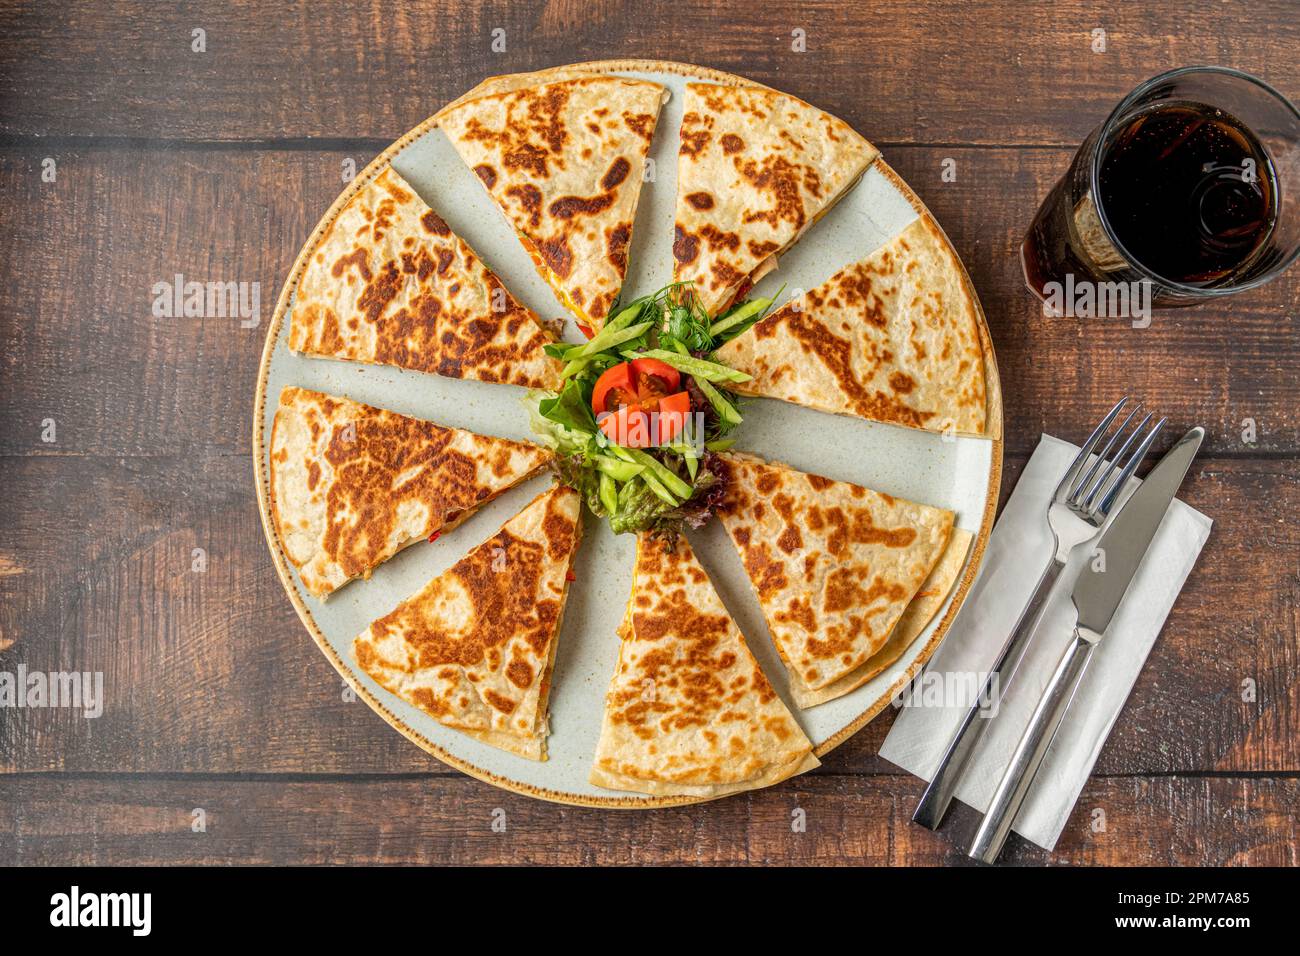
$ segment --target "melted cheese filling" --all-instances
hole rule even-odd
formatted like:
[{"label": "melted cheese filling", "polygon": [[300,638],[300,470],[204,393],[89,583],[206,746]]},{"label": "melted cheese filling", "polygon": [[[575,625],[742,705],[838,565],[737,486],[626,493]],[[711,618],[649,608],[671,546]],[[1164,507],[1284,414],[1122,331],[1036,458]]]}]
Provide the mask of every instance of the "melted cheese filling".
[{"label": "melted cheese filling", "polygon": [[551,288],[559,301],[578,321],[591,329],[593,333],[599,330],[600,323],[594,322],[586,312],[576,304],[563,286],[561,280],[548,266],[537,251],[530,239],[522,233],[517,233],[518,238],[533,261],[538,271]]},{"label": "melted cheese filling", "polygon": [[[760,262],[747,278],[751,289],[764,277],[778,267],[778,257],[793,246],[809,229],[819,221],[850,191],[860,182],[866,171],[865,168],[862,174],[849,183],[829,202],[824,205],[811,219],[807,221],[783,247]],[[736,287],[727,303],[717,311],[720,314],[733,306],[740,290],[745,286],[744,279]]]}]

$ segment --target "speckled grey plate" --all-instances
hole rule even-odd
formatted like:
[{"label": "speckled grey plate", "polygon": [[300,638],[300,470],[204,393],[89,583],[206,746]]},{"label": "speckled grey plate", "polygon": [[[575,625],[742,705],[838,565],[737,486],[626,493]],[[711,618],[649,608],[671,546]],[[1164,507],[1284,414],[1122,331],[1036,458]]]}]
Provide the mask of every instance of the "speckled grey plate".
[{"label": "speckled grey plate", "polygon": [[[287,346],[293,290],[321,234],[349,198],[389,162],[526,304],[543,317],[566,315],[494,204],[436,125],[437,114],[395,142],[345,189],[304,247],[281,293],[267,336],[256,392],[254,450],[259,506],[269,545],[286,590],[317,645],[360,696],[388,722],[431,754],[477,778],[534,796],[575,804],[644,808],[695,802],[694,798],[629,795],[592,786],[587,779],[601,724],[604,693],[618,657],[616,633],[630,591],[634,538],[615,535],[589,514],[560,637],[550,702],[549,761],[534,763],[459,734],[383,690],[354,666],[347,649],[359,632],[489,537],[552,479],[536,478],[489,503],[457,530],[430,544],[415,544],[378,568],[369,580],[350,583],[324,602],[308,595],[288,562],[269,516],[266,458],[277,397],[283,385],[298,385],[474,431],[518,439],[531,438],[519,388],[294,355]],[[828,415],[764,399],[747,405],[737,447],[801,468],[956,512],[958,525],[976,535],[966,567],[945,608],[900,660],[866,685],[834,701],[794,714],[822,756],[874,717],[931,654],[970,588],[991,527],[1001,474],[1001,402],[994,354],[981,318],[988,386],[990,438],[945,440],[936,435]],[[781,260],[779,270],[758,285],[757,293],[772,295],[784,281],[787,298],[818,284],[882,244],[928,210],[883,160]],[[643,188],[630,251],[627,295],[641,295],[670,282],[676,163],[683,86],[689,79],[747,85],[748,80],[704,68],[660,61],[604,61],[577,68],[655,80],[671,89],[651,147],[657,178]],[[789,703],[787,680],[738,557],[716,521],[690,538],[771,682]],[[577,337],[570,320],[567,338]]]}]

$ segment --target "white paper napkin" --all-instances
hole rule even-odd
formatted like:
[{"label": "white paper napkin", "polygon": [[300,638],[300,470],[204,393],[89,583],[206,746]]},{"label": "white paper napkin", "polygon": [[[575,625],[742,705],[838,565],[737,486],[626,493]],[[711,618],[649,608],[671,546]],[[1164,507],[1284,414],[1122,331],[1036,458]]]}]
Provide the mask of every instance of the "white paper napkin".
[{"label": "white paper napkin", "polygon": [[[1210,533],[1212,520],[1179,500],[1173,500],[1103,640],[1096,647],[1071,705],[1012,828],[1039,846],[1052,850],[1171,608]],[[1043,434],[989,539],[981,572],[948,635],[927,666],[919,688],[936,687],[937,674],[959,682],[974,671],[981,683],[993,664],[1051,553],[1051,535],[1045,519],[1046,506],[1057,484],[1077,454],[1079,447]],[[1039,699],[1072,636],[1069,590],[1089,555],[1082,549],[1070,559],[1052,594],[1044,619],[1012,682],[1004,687],[999,709],[970,758],[956,798],[984,812]],[[969,704],[937,706],[933,694],[912,693],[912,705],[905,703],[881,749],[882,757],[929,781]]]}]

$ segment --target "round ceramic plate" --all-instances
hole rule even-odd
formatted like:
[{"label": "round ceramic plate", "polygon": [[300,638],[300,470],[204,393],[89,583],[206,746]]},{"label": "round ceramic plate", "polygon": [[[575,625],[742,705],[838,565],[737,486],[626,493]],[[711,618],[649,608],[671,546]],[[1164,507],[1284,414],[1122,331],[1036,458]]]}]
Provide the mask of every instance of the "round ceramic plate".
[{"label": "round ceramic plate", "polygon": [[[253,440],[259,509],[278,573],[306,628],[336,669],[366,702],[395,728],[436,757],[480,779],[529,795],[575,804],[646,808],[697,802],[693,797],[644,796],[605,790],[587,782],[603,716],[603,698],[618,657],[617,630],[630,592],[635,538],[615,535],[589,512],[560,636],[552,684],[547,762],[532,762],[461,735],[382,689],[355,666],[348,651],[354,637],[497,530],[552,480],[546,476],[524,483],[484,507],[453,533],[408,548],[377,569],[369,580],[353,581],[324,602],[308,595],[288,561],[269,517],[266,457],[278,393],[286,384],[306,387],[453,426],[515,439],[531,439],[519,388],[296,355],[287,346],[294,288],[321,234],[349,198],[390,163],[530,308],[545,318],[566,315],[486,192],[437,126],[437,114],[390,146],[345,189],[306,244],[281,293],[267,336],[257,385]],[[738,557],[717,521],[689,537],[761,665],[822,756],[879,713],[933,652],[970,588],[992,524],[1001,472],[1001,402],[994,356],[981,315],[989,403],[989,439],[952,438],[821,413],[776,401],[758,400],[746,405],[736,447],[800,468],[955,512],[957,525],[975,534],[965,568],[944,609],[902,657],[876,678],[844,697],[801,712],[790,703],[787,680]],[[870,253],[928,210],[882,159],[877,161],[854,189],[791,249],[754,291],[761,296],[813,288],[844,266]],[[704,68],[659,61],[610,61],[580,65],[578,69],[650,79],[670,89],[652,144],[655,178],[643,187],[632,238],[625,298],[653,291],[670,281],[678,137],[684,84],[689,80],[754,85],[748,80]],[[566,321],[566,339],[578,338],[571,319]]]}]

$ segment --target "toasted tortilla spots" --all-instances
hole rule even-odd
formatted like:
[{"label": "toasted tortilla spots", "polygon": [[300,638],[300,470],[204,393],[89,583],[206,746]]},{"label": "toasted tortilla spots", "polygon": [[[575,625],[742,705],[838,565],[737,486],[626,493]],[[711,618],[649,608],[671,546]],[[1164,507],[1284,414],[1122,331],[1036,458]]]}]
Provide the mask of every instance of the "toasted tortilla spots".
[{"label": "toasted tortilla spots", "polygon": [[546,760],[547,703],[558,634],[567,597],[569,573],[581,535],[580,495],[558,484],[535,499],[497,533],[388,614],[373,622],[353,643],[353,656],[360,667],[383,687],[448,726],[497,747],[534,760]]},{"label": "toasted tortilla spots", "polygon": [[488,86],[491,91],[459,103],[443,114],[438,123],[496,202],[559,299],[582,322],[598,331],[621,289],[627,269],[627,255],[649,147],[666,90],[659,84],[619,77],[580,75],[520,86],[504,83]]},{"label": "toasted tortilla spots", "polygon": [[673,248],[675,280],[693,281],[704,308],[712,315],[721,311],[775,265],[778,257],[847,192],[879,154],[875,147],[839,119],[783,93],[765,89],[687,83],[678,162],[678,197]]},{"label": "toasted tortilla spots", "polygon": [[685,539],[679,538],[674,551],[644,534],[638,538],[633,587],[621,636],[619,662],[607,693],[604,720],[590,781],[598,786],[647,793],[710,797],[768,786],[818,765],[811,743],[765,677]]},{"label": "toasted tortilla spots", "polygon": [[845,482],[831,480],[745,455],[727,454],[728,500],[718,514],[741,558],[762,607],[770,633],[793,681],[809,691],[818,691],[854,671],[884,646],[898,621],[944,551],[954,525],[952,512],[906,501]]},{"label": "toasted tortilla spots", "polygon": [[750,330],[718,349],[718,360],[754,377],[734,387],[738,392],[780,399],[825,411],[926,430],[984,435],[987,403],[984,360],[978,332],[979,315],[962,268],[945,237],[925,215],[871,255],[841,270],[825,283],[764,318]]},{"label": "toasted tortilla spots", "polygon": [[970,531],[954,528],[944,552],[895,625],[884,645],[854,670],[817,690],[809,690],[801,682],[791,681],[790,689],[797,705],[804,709],[841,697],[873,679],[899,660],[926,628],[947,599],[963,567],[973,536]]},{"label": "toasted tortilla spots", "polygon": [[304,271],[293,308],[289,341],[290,348],[310,355],[393,366],[442,375],[537,388],[552,388],[558,381],[559,365],[542,350],[552,338],[476,256],[391,168],[387,168],[350,200],[326,231]]},{"label": "toasted tortilla spots", "polygon": [[304,586],[316,597],[324,597],[354,578],[368,577],[373,569],[403,548],[434,533],[452,530],[487,501],[542,470],[552,455],[537,445],[481,435],[371,407],[345,399],[290,386],[282,390],[272,430],[270,457],[270,500],[273,520],[288,559],[298,568]]}]

